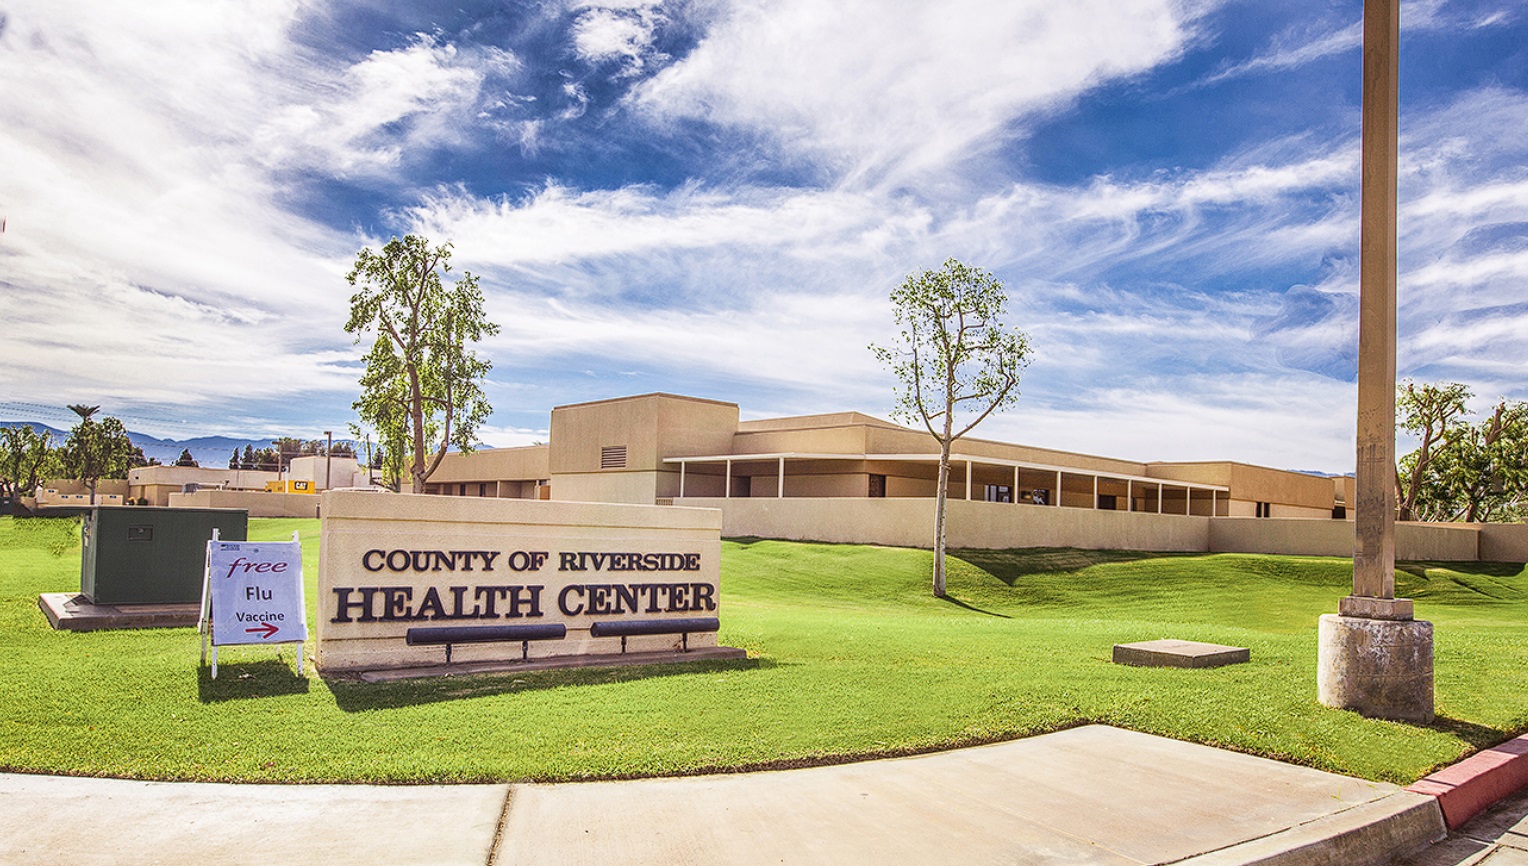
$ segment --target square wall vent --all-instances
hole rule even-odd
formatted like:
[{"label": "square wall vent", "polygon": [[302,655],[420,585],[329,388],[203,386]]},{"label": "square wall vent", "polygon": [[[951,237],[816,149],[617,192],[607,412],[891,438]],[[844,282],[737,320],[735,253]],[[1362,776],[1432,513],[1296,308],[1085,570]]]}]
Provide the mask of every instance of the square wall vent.
[{"label": "square wall vent", "polygon": [[605,446],[601,448],[601,454],[600,465],[601,469],[618,469],[625,468],[627,464],[626,451],[626,445],[618,446]]}]

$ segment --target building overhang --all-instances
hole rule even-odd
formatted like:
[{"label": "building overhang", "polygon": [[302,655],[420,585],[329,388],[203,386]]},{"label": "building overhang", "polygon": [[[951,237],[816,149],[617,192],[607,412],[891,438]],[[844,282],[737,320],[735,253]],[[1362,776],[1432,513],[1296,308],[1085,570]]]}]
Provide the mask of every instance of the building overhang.
[{"label": "building overhang", "polygon": [[[668,457],[662,462],[683,467],[689,464],[724,464],[805,461],[876,462],[901,462],[938,465],[939,454],[864,454],[789,452],[759,453]],[[1154,487],[1186,489],[1227,494],[1231,491],[1225,486],[1174,480],[991,457],[952,453],[949,462],[974,465],[997,466],[1027,471],[1107,479]]]}]

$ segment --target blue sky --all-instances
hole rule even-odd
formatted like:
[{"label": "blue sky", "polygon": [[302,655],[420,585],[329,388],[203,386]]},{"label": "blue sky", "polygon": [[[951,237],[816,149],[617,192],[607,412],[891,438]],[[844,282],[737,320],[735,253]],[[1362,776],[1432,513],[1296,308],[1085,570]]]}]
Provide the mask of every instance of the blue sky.
[{"label": "blue sky", "polygon": [[[361,353],[342,330],[350,291],[343,278],[359,249],[411,231],[455,243],[455,267],[478,274],[501,334],[479,348],[495,364],[486,390],[496,411],[481,438],[498,446],[542,440],[552,405],[660,390],[738,402],[745,418],[853,409],[888,417],[893,383],[865,348],[894,334],[887,293],[908,274],[953,256],[995,272],[1010,290],[1012,318],[1035,348],[1018,407],[980,427],[977,435],[1134,459],[1231,459],[1290,468],[1351,471],[1353,457],[1360,50],[1358,2],[1116,0],[669,2],[610,0],[565,3],[0,0],[0,323],[0,419],[55,421],[34,408],[88,402],[158,436],[316,434],[351,422]],[[1512,0],[1403,1],[1399,330],[1401,376],[1466,382],[1484,403],[1528,395],[1528,10]]]}]

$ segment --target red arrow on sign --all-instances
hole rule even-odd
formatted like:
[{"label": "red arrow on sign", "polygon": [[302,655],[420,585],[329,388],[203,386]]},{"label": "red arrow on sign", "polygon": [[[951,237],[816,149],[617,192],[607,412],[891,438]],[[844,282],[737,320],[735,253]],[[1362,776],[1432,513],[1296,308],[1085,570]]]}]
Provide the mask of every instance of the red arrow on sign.
[{"label": "red arrow on sign", "polygon": [[267,622],[257,627],[245,629],[246,633],[259,633],[263,631],[262,639],[267,639],[279,631],[278,627],[271,623]]}]

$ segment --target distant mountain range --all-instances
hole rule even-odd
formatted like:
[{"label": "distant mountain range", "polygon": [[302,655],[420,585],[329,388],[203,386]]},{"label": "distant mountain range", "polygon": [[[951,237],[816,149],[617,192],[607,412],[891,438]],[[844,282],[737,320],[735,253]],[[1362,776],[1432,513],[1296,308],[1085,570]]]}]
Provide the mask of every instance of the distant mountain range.
[{"label": "distant mountain range", "polygon": [[[271,447],[275,437],[244,439],[218,436],[198,437],[185,440],[160,439],[143,433],[128,431],[128,435],[135,446],[141,448],[146,457],[156,459],[165,464],[174,463],[184,450],[188,450],[200,466],[215,468],[227,467],[232,452],[236,449],[242,453],[247,445],[257,450]],[[37,422],[0,421],[0,427],[29,427],[52,436],[56,445],[60,445],[68,438],[68,432]],[[364,443],[357,443],[347,439],[334,439],[336,445],[346,443],[355,448],[356,453],[364,458]]]}]

